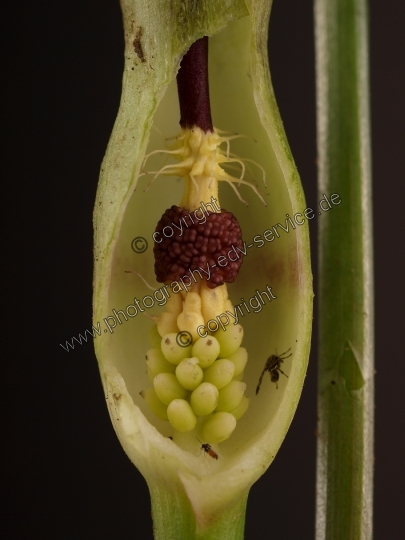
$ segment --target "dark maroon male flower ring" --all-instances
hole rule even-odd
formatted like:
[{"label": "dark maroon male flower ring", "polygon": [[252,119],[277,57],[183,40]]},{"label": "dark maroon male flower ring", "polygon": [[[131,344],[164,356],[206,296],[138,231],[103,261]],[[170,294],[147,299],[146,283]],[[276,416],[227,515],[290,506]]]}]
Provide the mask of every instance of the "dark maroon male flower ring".
[{"label": "dark maroon male flower ring", "polygon": [[[207,286],[212,289],[225,283],[232,283],[236,278],[243,260],[243,250],[242,232],[237,219],[233,214],[223,209],[218,213],[207,211],[205,223],[201,223],[202,217],[197,220],[192,211],[191,213],[186,209],[174,205],[165,211],[158,223],[155,232],[160,234],[155,236],[159,239],[154,246],[156,280],[161,283],[166,283],[178,280],[186,275],[190,278],[192,273],[196,280],[199,277],[207,279]],[[173,231],[172,236],[164,232],[165,226],[168,231]]]}]

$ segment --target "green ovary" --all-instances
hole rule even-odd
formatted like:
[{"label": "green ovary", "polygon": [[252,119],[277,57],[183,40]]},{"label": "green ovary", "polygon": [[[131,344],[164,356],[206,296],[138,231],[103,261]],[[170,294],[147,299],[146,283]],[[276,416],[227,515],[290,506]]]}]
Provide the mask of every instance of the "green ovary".
[{"label": "green ovary", "polygon": [[[176,334],[170,333],[160,337],[162,347],[148,350],[146,357],[148,374],[154,386],[140,393],[151,411],[160,419],[169,421],[174,430],[184,433],[197,429],[196,435],[202,436],[205,442],[213,444],[226,440],[236,428],[236,421],[240,419],[247,410],[250,401],[244,394],[247,385],[234,379],[236,373],[239,379],[247,362],[247,351],[242,347],[238,347],[235,352],[235,335],[240,336],[240,330],[224,332],[221,338],[222,347],[214,336],[198,337],[190,347],[182,347],[176,344]],[[234,351],[230,358],[221,358],[229,350]],[[157,325],[151,331],[151,335],[156,337]],[[186,353],[189,357],[183,358]],[[153,344],[157,344],[156,338]]]}]

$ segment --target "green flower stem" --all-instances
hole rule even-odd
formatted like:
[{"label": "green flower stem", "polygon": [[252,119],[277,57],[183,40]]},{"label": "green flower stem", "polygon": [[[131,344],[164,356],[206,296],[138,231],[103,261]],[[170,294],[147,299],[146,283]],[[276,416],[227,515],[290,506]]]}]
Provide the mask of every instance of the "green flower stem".
[{"label": "green flower stem", "polygon": [[244,536],[245,516],[248,495],[248,491],[233,505],[221,512],[216,519],[207,523],[203,526],[199,526],[196,521],[193,510],[188,499],[184,493],[172,490],[162,486],[158,483],[148,482],[152,504],[152,514],[154,526],[154,536],[155,540],[179,539],[196,540],[242,540]]},{"label": "green flower stem", "polygon": [[317,71],[318,149],[319,169],[319,195],[338,193],[341,199],[341,205],[323,215],[320,221],[319,247],[320,259],[319,298],[319,357],[317,515],[317,539],[339,540],[370,539],[372,535],[373,418],[373,297],[370,154],[367,32],[368,16],[366,0],[315,0],[315,11]]}]

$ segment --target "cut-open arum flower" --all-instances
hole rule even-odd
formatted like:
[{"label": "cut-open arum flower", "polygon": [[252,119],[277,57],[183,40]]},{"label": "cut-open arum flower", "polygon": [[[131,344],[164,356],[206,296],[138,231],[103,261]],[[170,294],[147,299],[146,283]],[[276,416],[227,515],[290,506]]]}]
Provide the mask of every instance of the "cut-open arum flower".
[{"label": "cut-open arum flower", "polygon": [[[102,167],[94,214],[95,234],[94,320],[112,323],[94,343],[111,420],[125,452],[144,476],[151,492],[155,538],[242,538],[246,502],[249,489],[271,464],[288,430],[302,390],[309,355],[312,318],[312,288],[308,228],[302,215],[306,206],[301,184],[286,140],[272,90],[267,60],[267,33],[270,7],[267,1],[189,3],[156,1],[121,0],[125,32],[125,67],[121,105]],[[246,254],[238,275],[230,284],[209,288],[203,281],[165,300],[147,287],[162,288],[155,280],[153,248],[155,227],[164,212],[173,205],[193,211],[213,197],[240,222]],[[179,135],[179,110],[175,79],[182,57],[196,40],[210,35],[209,77],[214,134],[187,129]],[[220,352],[210,356],[197,328],[244,301],[248,309],[240,310],[240,323],[211,333]],[[255,391],[269,356],[286,351],[280,377],[272,371],[261,380],[260,394]],[[194,343],[179,356],[172,347],[178,331],[189,331]],[[136,254],[130,245],[137,236],[146,239],[150,247]],[[197,151],[193,154],[195,138],[200,139]],[[262,292],[272,290],[272,302]]]}]

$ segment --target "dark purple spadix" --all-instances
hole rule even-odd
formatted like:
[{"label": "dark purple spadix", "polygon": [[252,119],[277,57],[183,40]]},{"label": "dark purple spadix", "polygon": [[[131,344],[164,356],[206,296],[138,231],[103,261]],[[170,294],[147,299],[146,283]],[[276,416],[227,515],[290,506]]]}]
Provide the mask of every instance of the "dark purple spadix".
[{"label": "dark purple spadix", "polygon": [[205,132],[209,131],[213,132],[213,128],[210,105],[208,77],[208,37],[206,36],[193,43],[182,59],[177,77],[177,83],[181,117],[180,124],[183,129],[190,128],[196,126],[200,128]]}]

